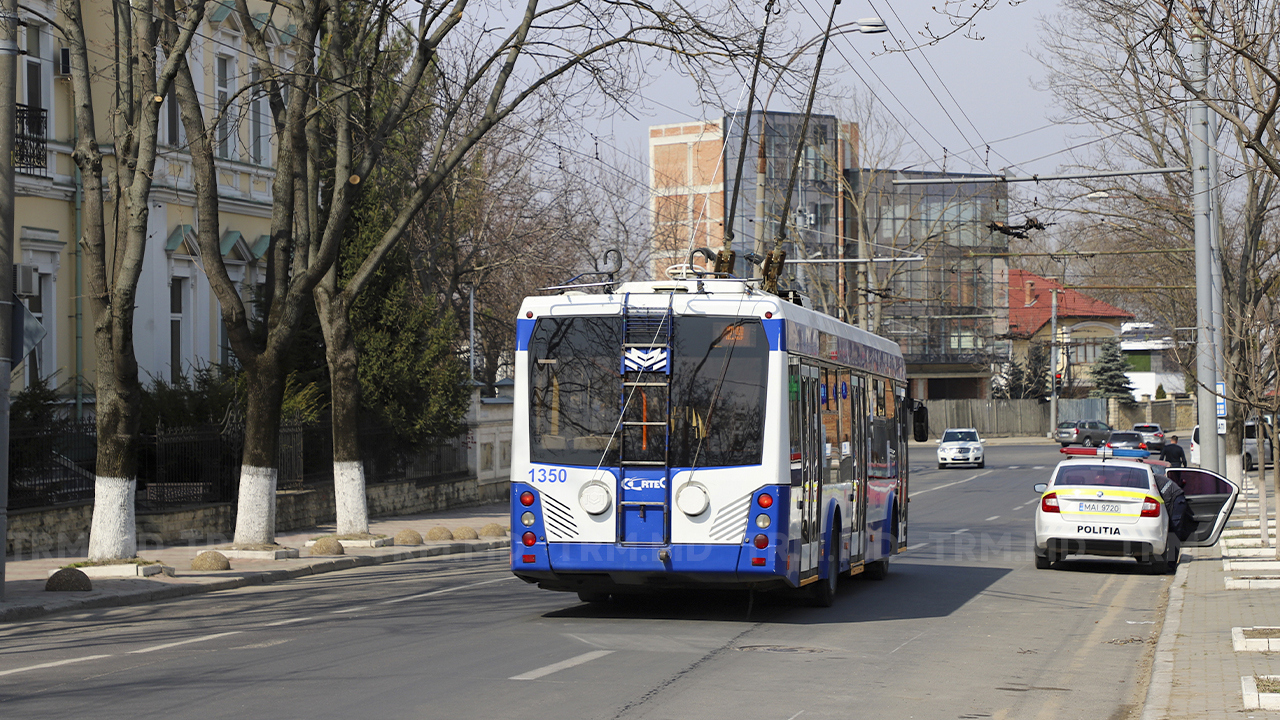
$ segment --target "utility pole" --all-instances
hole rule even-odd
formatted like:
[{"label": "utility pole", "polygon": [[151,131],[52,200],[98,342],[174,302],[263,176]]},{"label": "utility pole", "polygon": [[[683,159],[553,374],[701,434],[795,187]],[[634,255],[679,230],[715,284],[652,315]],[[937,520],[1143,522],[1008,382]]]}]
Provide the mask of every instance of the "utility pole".
[{"label": "utility pole", "polygon": [[1050,404],[1050,422],[1049,437],[1054,437],[1058,423],[1058,389],[1057,385],[1058,367],[1058,331],[1057,314],[1058,288],[1052,288],[1051,315],[1050,369],[1049,371],[1051,387]]},{"label": "utility pole", "polygon": [[[8,489],[9,485],[10,374],[12,365],[11,350],[13,290],[12,264],[15,222],[15,177],[13,165],[16,127],[16,86],[18,21],[17,0],[0,0],[0,538],[7,538]],[[5,562],[4,555],[0,553],[0,600],[4,600]]]},{"label": "utility pole", "polygon": [[[1214,249],[1212,245],[1209,161],[1208,105],[1198,100],[1191,103],[1192,158],[1194,229],[1196,256],[1197,360],[1197,416],[1200,429],[1200,466],[1220,474],[1222,467],[1217,436],[1217,380],[1213,342],[1215,321],[1212,296],[1215,289],[1212,270]],[[1208,67],[1208,45],[1202,12],[1198,9],[1192,9],[1194,51],[1192,84],[1201,92],[1207,87]]]}]

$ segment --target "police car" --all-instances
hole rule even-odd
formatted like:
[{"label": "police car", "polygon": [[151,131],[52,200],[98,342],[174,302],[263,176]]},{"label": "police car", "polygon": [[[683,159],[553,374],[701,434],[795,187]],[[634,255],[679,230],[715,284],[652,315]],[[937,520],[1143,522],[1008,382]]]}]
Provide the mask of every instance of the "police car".
[{"label": "police car", "polygon": [[[1240,488],[1234,483],[1212,472],[1197,468],[1170,468],[1167,463],[1149,459],[1150,451],[1104,448],[1063,448],[1061,452],[1070,456],[1058,464],[1049,483],[1034,485],[1041,498],[1035,517],[1035,567],[1045,569],[1069,555],[1131,557],[1155,573],[1170,572],[1177,564],[1179,546],[1210,546],[1216,543],[1234,506]],[[1160,490],[1170,478],[1183,488],[1189,510],[1190,535],[1182,542],[1170,531],[1168,512]]]},{"label": "police car", "polygon": [[938,469],[943,469],[949,465],[968,464],[981,468],[985,467],[984,449],[983,445],[985,441],[979,437],[978,431],[973,428],[947,428],[937,442],[939,446],[937,450]]}]

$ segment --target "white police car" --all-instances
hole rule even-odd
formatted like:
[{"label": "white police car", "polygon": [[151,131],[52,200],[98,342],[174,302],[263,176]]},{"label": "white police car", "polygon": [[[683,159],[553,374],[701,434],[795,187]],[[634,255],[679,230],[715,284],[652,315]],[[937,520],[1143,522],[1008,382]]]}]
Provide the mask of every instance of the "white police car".
[{"label": "white police car", "polygon": [[938,441],[937,457],[938,468],[942,469],[949,465],[966,464],[974,465],[979,468],[985,467],[983,440],[979,436],[977,430],[973,428],[950,428],[946,430]]},{"label": "white police car", "polygon": [[[1177,564],[1179,546],[1209,546],[1215,544],[1234,506],[1239,490],[1234,483],[1212,472],[1196,468],[1171,468],[1164,462],[1149,460],[1149,451],[1102,448],[1062,448],[1063,453],[1072,456],[1058,464],[1049,483],[1034,485],[1041,498],[1035,517],[1035,566],[1043,570],[1069,555],[1093,555],[1115,557],[1132,557],[1155,573],[1170,572]],[[1165,502],[1159,491],[1167,477],[1182,486],[1194,525],[1187,540],[1181,541],[1171,532]]]}]

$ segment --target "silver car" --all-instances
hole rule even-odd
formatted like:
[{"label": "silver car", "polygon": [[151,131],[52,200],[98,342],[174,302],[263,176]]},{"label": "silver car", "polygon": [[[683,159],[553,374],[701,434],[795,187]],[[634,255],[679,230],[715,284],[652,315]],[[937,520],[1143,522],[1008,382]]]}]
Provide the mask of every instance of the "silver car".
[{"label": "silver car", "polygon": [[1165,434],[1159,424],[1145,423],[1140,423],[1133,426],[1132,431],[1140,433],[1147,449],[1153,451],[1159,451],[1163,449],[1165,442]]},{"label": "silver car", "polygon": [[1064,447],[1073,444],[1078,444],[1087,447],[1102,446],[1111,434],[1112,429],[1103,422],[1094,420],[1061,421],[1055,432],[1055,440]]}]

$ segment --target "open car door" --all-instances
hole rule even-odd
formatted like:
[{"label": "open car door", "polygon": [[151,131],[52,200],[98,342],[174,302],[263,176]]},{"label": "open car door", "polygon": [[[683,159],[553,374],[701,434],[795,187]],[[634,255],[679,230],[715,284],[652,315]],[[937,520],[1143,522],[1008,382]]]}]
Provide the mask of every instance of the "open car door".
[{"label": "open car door", "polygon": [[1200,468],[1171,468],[1166,469],[1167,475],[1182,485],[1185,496],[1196,525],[1195,529],[1188,539],[1182,542],[1182,546],[1205,547],[1215,545],[1234,507],[1239,491],[1238,485],[1217,474]]}]

